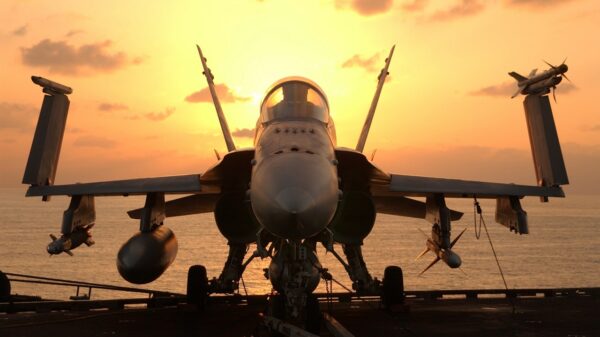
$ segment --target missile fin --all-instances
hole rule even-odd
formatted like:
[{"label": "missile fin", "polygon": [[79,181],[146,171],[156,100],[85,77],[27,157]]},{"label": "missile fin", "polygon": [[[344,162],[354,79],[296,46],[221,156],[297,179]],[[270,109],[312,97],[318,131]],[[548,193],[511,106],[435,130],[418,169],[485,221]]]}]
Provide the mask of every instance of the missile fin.
[{"label": "missile fin", "polygon": [[521,75],[515,72],[510,72],[509,75],[519,82],[521,82],[527,80],[528,78]]},{"label": "missile fin", "polygon": [[415,261],[422,257],[423,256],[431,250],[429,248],[425,248],[425,250],[418,255],[415,259]]},{"label": "missile fin", "polygon": [[441,258],[437,257],[417,276],[421,276],[422,275],[433,266],[439,261],[441,260],[439,259]]},{"label": "missile fin", "polygon": [[[551,67],[551,69],[556,69],[557,67],[544,60],[542,60],[543,62],[547,64],[547,65]],[[565,60],[566,62],[566,59]]]},{"label": "missile fin", "polygon": [[452,248],[460,238],[465,232],[467,229],[466,227],[450,244],[450,248]]},{"label": "missile fin", "polygon": [[510,97],[513,98],[514,98],[520,94],[521,90],[520,86],[515,93]]},{"label": "missile fin", "polygon": [[536,72],[537,72],[537,68],[534,68],[529,74],[527,77],[531,78],[531,77],[535,76]]}]

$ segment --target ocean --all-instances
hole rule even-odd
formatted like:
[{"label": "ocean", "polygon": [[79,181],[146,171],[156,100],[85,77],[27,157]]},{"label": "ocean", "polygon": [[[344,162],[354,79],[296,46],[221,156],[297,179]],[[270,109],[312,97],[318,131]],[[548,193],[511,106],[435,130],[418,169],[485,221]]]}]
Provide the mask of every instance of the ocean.
[{"label": "ocean", "polygon": [[[0,188],[0,271],[124,286],[134,286],[121,278],[116,267],[116,255],[121,245],[139,229],[139,222],[127,216],[126,211],[144,206],[144,197],[96,197],[97,221],[92,233],[96,244],[90,247],[82,246],[73,251],[73,257],[64,254],[50,257],[46,251],[50,233],[60,236],[62,213],[68,207],[69,197],[53,197],[50,202],[41,202],[39,198],[24,198],[26,188]],[[521,202],[529,217],[530,235],[517,235],[494,222],[495,200],[481,200],[484,215],[509,288],[600,287],[600,196],[569,195],[563,199],[551,199],[549,203],[540,203],[538,198],[526,198]],[[425,239],[418,229],[429,232],[431,226],[424,220],[384,215],[378,215],[373,231],[366,239],[363,251],[366,262],[373,276],[381,279],[386,265],[397,265],[403,267],[406,290],[464,289],[503,288],[504,286],[484,231],[479,240],[475,237],[472,200],[447,199],[448,207],[465,213],[462,219],[453,223],[453,234],[457,235],[463,228],[469,228],[453,249],[463,259],[462,270],[448,268],[441,261],[422,276],[417,276],[434,257],[430,253],[416,262],[415,257],[424,249]],[[174,231],[179,243],[178,256],[171,266],[158,280],[140,287],[157,290],[185,293],[187,272],[190,265],[201,264],[207,268],[209,278],[218,276],[225,261],[228,248],[226,240],[218,232],[212,213],[166,219],[166,225]],[[249,294],[265,294],[271,291],[270,282],[263,277],[263,270],[270,261],[255,259],[248,267],[243,277]],[[75,294],[75,289],[22,283],[12,283],[13,293],[42,296],[46,298],[65,299]],[[348,287],[352,284],[343,268],[331,254],[325,254],[323,247],[318,247],[319,259],[335,278]],[[117,294],[104,290],[94,290],[92,298],[130,297],[141,296],[134,294]],[[334,292],[345,291],[339,286],[334,284]],[[318,291],[325,291],[323,281]]]}]

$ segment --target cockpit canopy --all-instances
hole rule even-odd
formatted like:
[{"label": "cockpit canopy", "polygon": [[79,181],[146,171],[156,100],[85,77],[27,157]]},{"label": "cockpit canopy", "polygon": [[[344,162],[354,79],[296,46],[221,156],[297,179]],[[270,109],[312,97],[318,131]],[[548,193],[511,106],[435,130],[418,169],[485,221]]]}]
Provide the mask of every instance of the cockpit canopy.
[{"label": "cockpit canopy", "polygon": [[296,119],[313,118],[325,123],[329,123],[329,109],[326,97],[322,90],[313,82],[305,78],[299,77],[287,77],[275,83],[268,92],[263,101],[261,107],[261,122],[268,122],[279,119]]}]

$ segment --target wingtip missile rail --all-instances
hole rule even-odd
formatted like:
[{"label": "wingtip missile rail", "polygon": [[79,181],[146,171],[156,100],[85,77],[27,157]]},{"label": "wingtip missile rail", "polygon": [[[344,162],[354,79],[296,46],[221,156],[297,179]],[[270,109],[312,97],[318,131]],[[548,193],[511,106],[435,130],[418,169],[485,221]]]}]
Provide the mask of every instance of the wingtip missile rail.
[{"label": "wingtip missile rail", "polygon": [[61,94],[68,95],[74,92],[72,88],[53,81],[47,79],[39,76],[31,76],[32,82],[44,88],[44,92],[50,94]]}]

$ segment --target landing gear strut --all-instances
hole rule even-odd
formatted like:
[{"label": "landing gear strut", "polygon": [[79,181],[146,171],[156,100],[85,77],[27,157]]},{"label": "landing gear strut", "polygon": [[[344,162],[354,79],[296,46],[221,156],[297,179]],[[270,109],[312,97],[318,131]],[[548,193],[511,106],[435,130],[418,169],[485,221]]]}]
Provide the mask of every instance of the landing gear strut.
[{"label": "landing gear strut", "polygon": [[321,326],[321,314],[318,300],[312,293],[319,283],[321,266],[315,253],[315,242],[307,241],[297,242],[280,241],[276,243],[277,250],[268,269],[268,276],[277,294],[271,297],[269,311],[273,317],[289,322],[310,332],[318,334]]},{"label": "landing gear strut", "polygon": [[239,282],[244,270],[243,261],[247,251],[248,245],[244,243],[238,243],[228,242],[229,250],[228,257],[221,273],[218,278],[213,278],[210,282],[210,293],[233,293],[239,289]]},{"label": "landing gear strut", "polygon": [[343,251],[349,263],[345,266],[350,278],[353,282],[353,289],[359,294],[379,294],[380,283],[379,280],[372,278],[368,270],[362,254],[361,244],[343,244]]}]

